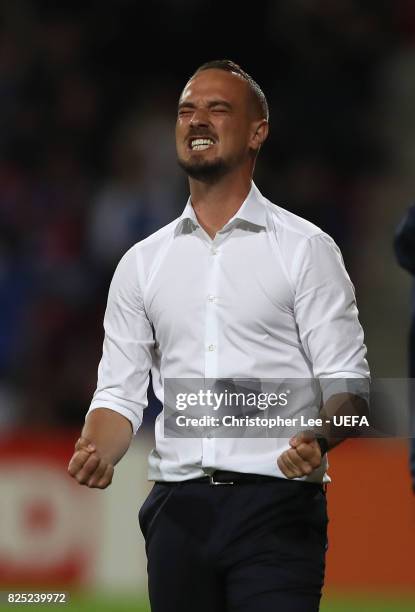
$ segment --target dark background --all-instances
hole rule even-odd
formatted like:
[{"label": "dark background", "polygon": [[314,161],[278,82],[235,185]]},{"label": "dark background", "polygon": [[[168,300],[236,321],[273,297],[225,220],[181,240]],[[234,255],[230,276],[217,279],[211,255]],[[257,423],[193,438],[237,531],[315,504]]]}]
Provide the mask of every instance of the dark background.
[{"label": "dark background", "polygon": [[109,282],[119,257],[133,244],[180,214],[187,200],[187,182],[175,162],[174,127],[177,99],[187,79],[203,61],[226,58],[236,61],[259,82],[269,100],[271,133],[258,161],[255,182],[267,198],[317,224],[337,240],[356,289],[373,374],[385,377],[406,375],[407,296],[409,279],[396,267],[391,246],[395,227],[413,197],[415,150],[415,3],[408,0],[385,1],[321,0],[258,1],[254,3],[168,0],[145,3],[130,0],[69,2],[17,0],[0,3],[0,427],[59,425],[81,426],[95,386],[103,336],[102,322]]}]

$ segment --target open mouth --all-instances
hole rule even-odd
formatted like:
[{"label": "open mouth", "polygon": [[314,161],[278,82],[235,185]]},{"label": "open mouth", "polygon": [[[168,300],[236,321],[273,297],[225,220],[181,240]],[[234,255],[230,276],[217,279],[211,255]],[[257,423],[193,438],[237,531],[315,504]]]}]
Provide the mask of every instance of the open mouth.
[{"label": "open mouth", "polygon": [[210,138],[206,138],[194,137],[195,138],[191,138],[189,142],[189,146],[192,151],[198,151],[205,150],[209,148],[214,145],[214,141]]}]

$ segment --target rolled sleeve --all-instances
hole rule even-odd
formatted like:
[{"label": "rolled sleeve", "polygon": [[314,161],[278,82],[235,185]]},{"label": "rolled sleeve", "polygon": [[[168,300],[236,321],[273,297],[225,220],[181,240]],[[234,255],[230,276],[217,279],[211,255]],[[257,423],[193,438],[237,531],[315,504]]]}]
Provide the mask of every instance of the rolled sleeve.
[{"label": "rolled sleeve", "polygon": [[110,286],[104,321],[105,334],[102,357],[99,365],[97,386],[87,414],[97,408],[104,407],[118,412],[130,420],[135,435],[142,421],[143,410],[147,405],[147,393],[152,357],[151,352],[154,342],[151,324],[146,315],[138,276],[137,251],[134,246],[123,257],[117,267]]},{"label": "rolled sleeve", "polygon": [[359,321],[355,297],[354,288],[346,271],[340,251],[330,236],[322,233],[306,239],[300,247],[294,264],[295,280],[295,301],[294,310],[300,338],[304,350],[312,365],[315,378],[369,378],[369,368],[366,359],[366,350],[363,331]]}]

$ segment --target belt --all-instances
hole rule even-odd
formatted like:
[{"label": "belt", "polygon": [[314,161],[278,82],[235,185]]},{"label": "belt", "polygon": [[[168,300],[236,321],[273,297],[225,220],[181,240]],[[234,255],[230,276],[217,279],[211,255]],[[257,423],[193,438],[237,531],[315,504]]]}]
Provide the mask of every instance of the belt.
[{"label": "belt", "polygon": [[286,479],[270,476],[254,474],[235,472],[231,471],[215,470],[212,474],[197,478],[190,479],[182,481],[156,481],[161,484],[170,485],[179,485],[195,483],[204,483],[212,486],[219,485],[253,484],[258,483],[271,482],[275,483],[279,481],[285,482]]}]

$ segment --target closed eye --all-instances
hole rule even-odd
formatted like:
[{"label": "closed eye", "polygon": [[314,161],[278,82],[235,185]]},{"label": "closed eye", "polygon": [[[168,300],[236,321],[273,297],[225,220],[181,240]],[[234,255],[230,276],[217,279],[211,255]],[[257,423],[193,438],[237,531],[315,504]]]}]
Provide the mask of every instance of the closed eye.
[{"label": "closed eye", "polygon": [[221,101],[215,101],[217,102],[212,102],[210,105],[210,110],[213,112],[222,113],[231,111],[231,105],[225,102]]}]

